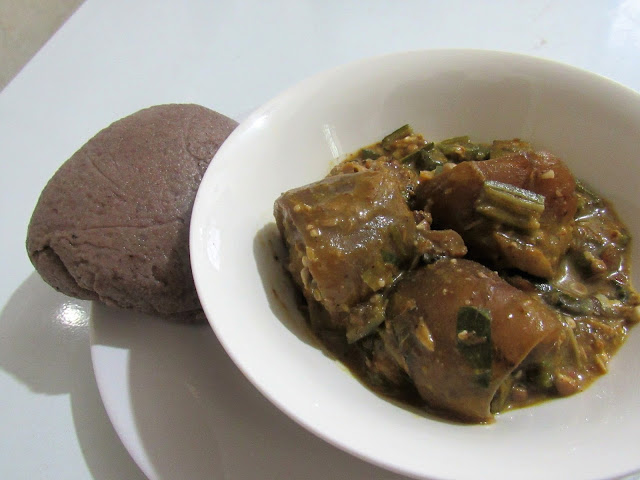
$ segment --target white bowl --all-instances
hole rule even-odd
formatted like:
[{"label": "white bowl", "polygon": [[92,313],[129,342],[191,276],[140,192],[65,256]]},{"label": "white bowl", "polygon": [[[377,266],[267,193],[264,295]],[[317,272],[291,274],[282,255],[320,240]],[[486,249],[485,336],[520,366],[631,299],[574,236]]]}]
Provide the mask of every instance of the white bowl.
[{"label": "white bowl", "polygon": [[[273,202],[282,192],[322,178],[339,159],[406,123],[432,140],[466,134],[477,140],[520,137],[561,156],[579,177],[585,179],[612,201],[635,237],[640,237],[640,205],[637,173],[640,133],[640,95],[602,77],[554,62],[514,54],[466,50],[408,52],[364,60],[323,73],[292,87],[253,113],[224,143],[203,179],[194,208],[191,227],[191,249],[193,273],[204,310],[221,343],[239,368],[268,399],[306,428],[340,448],[393,471],[420,478],[492,479],[531,478],[609,478],[640,469],[640,451],[637,440],[640,429],[640,332],[635,331],[611,363],[610,372],[581,394],[500,415],[492,425],[461,425],[413,412],[378,397],[308,340],[290,286],[273,254],[279,248],[272,216]],[[640,262],[635,241],[632,256]],[[636,266],[635,285],[640,285]]]}]

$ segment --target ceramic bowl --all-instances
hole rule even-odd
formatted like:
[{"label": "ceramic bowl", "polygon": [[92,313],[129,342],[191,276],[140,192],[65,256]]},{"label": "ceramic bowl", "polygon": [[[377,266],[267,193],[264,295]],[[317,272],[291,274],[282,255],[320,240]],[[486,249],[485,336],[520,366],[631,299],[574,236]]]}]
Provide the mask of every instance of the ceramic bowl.
[{"label": "ceramic bowl", "polygon": [[[211,326],[233,361],[264,395],[299,424],[341,449],[388,469],[418,478],[495,479],[610,478],[640,469],[637,435],[640,430],[640,331],[634,331],[610,364],[610,372],[580,394],[501,414],[491,425],[463,425],[420,414],[383,399],[362,385],[349,371],[318,348],[306,332],[304,319],[297,310],[291,285],[275,257],[282,254],[273,219],[273,201],[284,191],[323,178],[334,164],[356,149],[372,143],[406,122],[427,138],[436,140],[464,134],[478,141],[519,137],[564,159],[576,176],[585,180],[612,201],[635,237],[640,239],[640,200],[638,189],[640,122],[640,94],[605,78],[556,62],[508,53],[466,50],[405,52],[360,61],[319,74],[291,88],[252,113],[225,142],[206,173],[196,199],[191,226],[192,267],[199,295]],[[631,254],[636,264],[640,261],[637,241]],[[635,264],[635,286],[640,285]]]}]

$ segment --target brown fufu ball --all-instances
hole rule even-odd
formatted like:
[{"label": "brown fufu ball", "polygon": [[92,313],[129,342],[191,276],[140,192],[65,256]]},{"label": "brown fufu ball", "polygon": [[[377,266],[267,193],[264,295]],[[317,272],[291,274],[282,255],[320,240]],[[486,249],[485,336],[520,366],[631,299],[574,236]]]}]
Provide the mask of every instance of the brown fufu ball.
[{"label": "brown fufu ball", "polygon": [[81,299],[95,300],[106,304],[186,321],[204,319],[192,277],[189,254],[189,225],[194,199],[205,170],[220,146],[237,125],[235,121],[202,106],[190,104],[170,104],[150,107],[115,122],[93,137],[59,168],[41,193],[29,224],[26,244],[29,257],[38,272],[47,283],[64,294]]}]

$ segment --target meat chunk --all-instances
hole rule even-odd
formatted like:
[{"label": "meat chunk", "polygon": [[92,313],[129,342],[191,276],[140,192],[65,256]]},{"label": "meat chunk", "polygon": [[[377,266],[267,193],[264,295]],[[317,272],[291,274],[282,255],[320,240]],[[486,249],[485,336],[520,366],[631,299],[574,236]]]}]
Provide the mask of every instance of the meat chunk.
[{"label": "meat chunk", "polygon": [[466,255],[467,249],[460,235],[453,230],[423,230],[419,228],[417,244],[418,251],[428,260],[432,260],[441,257],[462,257]]},{"label": "meat chunk", "polygon": [[[441,259],[434,263],[411,272],[399,282],[389,301],[385,338],[385,344],[401,362],[421,395],[432,406],[452,413],[458,417],[472,421],[486,421],[491,419],[490,404],[497,390],[515,368],[529,356],[538,355],[550,348],[560,333],[562,326],[555,313],[536,298],[520,291],[503,280],[494,272],[473,261],[461,259]],[[479,327],[470,327],[476,319],[472,317],[483,317],[485,332]]]},{"label": "meat chunk", "polygon": [[390,177],[400,185],[405,199],[411,197],[418,182],[418,175],[415,170],[392,159],[386,156],[383,156],[375,159],[365,158],[358,158],[349,160],[341,163],[332,169],[329,175],[338,175],[366,171],[378,171],[382,173],[387,177]]},{"label": "meat chunk", "polygon": [[319,302],[332,314],[348,312],[350,308],[363,301],[392,282],[394,278],[415,256],[416,225],[413,215],[403,198],[401,190],[393,178],[377,170],[331,176],[312,184],[286,192],[275,202],[274,213],[280,233],[287,243],[289,254],[288,269],[306,296]]},{"label": "meat chunk", "polygon": [[452,228],[462,236],[473,258],[490,262],[495,268],[514,267],[536,276],[547,278],[552,276],[562,256],[570,245],[577,203],[575,192],[575,180],[565,165],[549,153],[515,153],[491,160],[464,162],[420,185],[416,191],[417,204],[432,214],[436,228]]}]

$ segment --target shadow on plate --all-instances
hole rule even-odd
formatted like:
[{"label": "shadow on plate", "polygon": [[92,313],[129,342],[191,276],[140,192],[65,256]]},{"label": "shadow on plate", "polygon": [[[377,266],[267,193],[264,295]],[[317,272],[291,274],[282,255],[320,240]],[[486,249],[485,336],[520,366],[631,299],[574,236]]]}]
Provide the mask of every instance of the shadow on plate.
[{"label": "shadow on plate", "polygon": [[[72,414],[79,445],[92,476],[97,480],[109,480],[114,478],[141,479],[146,478],[124,448],[110,422],[100,397],[91,365],[88,329],[90,303],[69,298],[53,290],[34,272],[20,285],[9,299],[0,313],[0,367],[34,392],[44,395],[69,395]],[[34,454],[41,446],[34,446],[29,453]]]},{"label": "shadow on plate", "polygon": [[118,311],[95,304],[92,313],[94,339],[99,345],[123,349],[128,356],[126,371],[133,419],[140,444],[136,446],[148,461],[152,478],[173,479],[196,478],[269,478],[344,479],[361,478],[390,480],[404,478],[364,462],[327,444],[295,423],[264,398],[243,375],[228,356],[209,327],[173,324],[148,316]]}]

